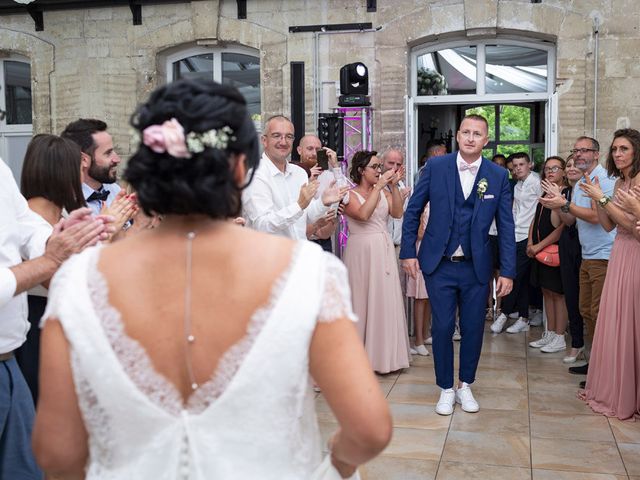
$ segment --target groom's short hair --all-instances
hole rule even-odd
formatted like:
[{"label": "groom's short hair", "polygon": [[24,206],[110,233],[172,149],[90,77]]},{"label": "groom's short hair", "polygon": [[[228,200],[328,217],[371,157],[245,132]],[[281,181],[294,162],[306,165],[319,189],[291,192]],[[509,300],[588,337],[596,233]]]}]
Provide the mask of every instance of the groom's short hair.
[{"label": "groom's short hair", "polygon": [[486,118],[480,115],[476,114],[469,114],[464,116],[460,124],[462,124],[463,121],[467,119],[471,120],[480,121],[484,123],[486,127],[487,132],[489,132],[489,126],[488,122]]}]

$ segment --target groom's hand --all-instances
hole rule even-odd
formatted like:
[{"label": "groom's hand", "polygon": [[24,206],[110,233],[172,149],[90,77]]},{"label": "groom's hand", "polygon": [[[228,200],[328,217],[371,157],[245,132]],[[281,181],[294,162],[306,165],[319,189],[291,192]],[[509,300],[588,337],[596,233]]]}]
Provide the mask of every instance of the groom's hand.
[{"label": "groom's hand", "polygon": [[513,284],[513,280],[512,279],[500,276],[497,281],[496,286],[496,297],[502,297],[507,295],[511,292]]},{"label": "groom's hand", "polygon": [[401,265],[404,271],[414,279],[418,276],[418,262],[417,258],[412,258],[408,259],[401,259]]}]

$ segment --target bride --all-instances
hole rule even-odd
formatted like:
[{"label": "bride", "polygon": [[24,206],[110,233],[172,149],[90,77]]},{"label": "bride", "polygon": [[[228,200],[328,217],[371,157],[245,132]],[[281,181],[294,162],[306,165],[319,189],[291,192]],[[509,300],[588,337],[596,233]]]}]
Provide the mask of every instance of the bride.
[{"label": "bride", "polygon": [[[390,413],[357,335],[344,265],[315,245],[258,233],[226,220],[240,214],[242,190],[259,160],[257,137],[242,96],[235,89],[203,80],[181,80],[157,89],[132,118],[143,142],[128,163],[124,178],[135,188],[143,212],[165,217],[160,226],[111,245],[93,248],[69,260],[54,278],[43,322],[41,387],[33,442],[36,458],[47,474],[69,478],[106,479],[307,479],[327,475],[348,479],[358,466],[380,453],[391,437]],[[339,424],[329,442],[331,454],[324,461],[314,403],[311,375],[321,389]]]}]

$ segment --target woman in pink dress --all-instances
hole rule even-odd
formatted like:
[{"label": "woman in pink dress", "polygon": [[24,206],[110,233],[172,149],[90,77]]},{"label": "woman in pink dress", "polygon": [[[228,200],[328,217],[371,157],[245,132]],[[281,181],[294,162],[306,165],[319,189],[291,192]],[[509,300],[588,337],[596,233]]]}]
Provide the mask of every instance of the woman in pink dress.
[{"label": "woman in pink dress", "polygon": [[363,342],[374,371],[383,374],[409,367],[409,340],[394,246],[387,229],[388,217],[400,218],[403,213],[403,201],[397,184],[404,174],[402,167],[397,173],[391,170],[382,173],[382,162],[376,155],[376,151],[359,151],[352,157],[351,178],[357,185],[351,192],[349,202],[344,211],[349,218],[349,239],[344,255],[344,262],[347,267],[352,294],[354,311],[358,319],[358,331]]},{"label": "woman in pink dress", "polygon": [[640,263],[640,233],[634,228],[637,219],[629,207],[629,198],[634,196],[633,189],[640,185],[640,133],[633,129],[616,130],[608,155],[607,164],[608,175],[619,177],[615,185],[614,198],[610,199],[603,194],[597,181],[592,184],[587,176],[586,183],[579,186],[598,204],[598,218],[603,227],[610,232],[617,225],[617,233],[609,260],[594,337],[585,390],[581,395],[595,412],[625,420],[640,414],[640,358],[637,354],[640,349]]}]

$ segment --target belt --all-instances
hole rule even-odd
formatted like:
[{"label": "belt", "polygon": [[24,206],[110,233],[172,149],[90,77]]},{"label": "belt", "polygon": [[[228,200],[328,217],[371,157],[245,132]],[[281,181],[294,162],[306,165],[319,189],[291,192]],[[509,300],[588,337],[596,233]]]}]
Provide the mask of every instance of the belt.
[{"label": "belt", "polygon": [[2,362],[10,360],[14,357],[14,352],[12,351],[10,352],[0,354],[0,362]]},{"label": "belt", "polygon": [[463,256],[443,256],[443,258],[453,263],[457,263],[469,260],[471,260],[471,257]]}]

